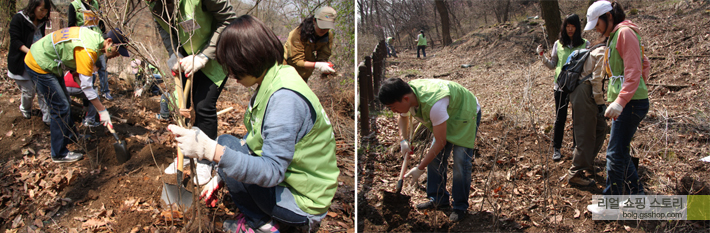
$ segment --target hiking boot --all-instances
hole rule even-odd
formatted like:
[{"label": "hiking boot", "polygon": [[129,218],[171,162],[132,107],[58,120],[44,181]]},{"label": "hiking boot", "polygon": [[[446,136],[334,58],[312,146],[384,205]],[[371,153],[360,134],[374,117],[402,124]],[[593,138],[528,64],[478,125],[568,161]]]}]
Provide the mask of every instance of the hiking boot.
[{"label": "hiking boot", "polygon": [[96,121],[92,119],[84,119],[82,123],[83,126],[93,128],[93,127],[97,127],[101,125],[101,123]]},{"label": "hiking boot", "polygon": [[280,232],[278,224],[272,220],[272,221],[258,228],[254,229],[249,226],[246,222],[245,216],[242,214],[237,215],[237,220],[228,220],[223,223],[223,231],[226,232],[242,233],[246,232],[267,233],[272,233],[276,232],[276,233]]},{"label": "hiking boot", "polygon": [[594,183],[594,181],[592,180],[586,179],[583,177],[579,173],[575,175],[568,179],[568,183],[571,185],[584,186],[588,186]]},{"label": "hiking boot", "polygon": [[22,115],[25,119],[31,119],[31,112],[21,111]]},{"label": "hiking boot", "polygon": [[416,205],[416,208],[421,210],[426,209],[444,209],[449,207],[449,204],[437,204],[432,200],[422,203]]},{"label": "hiking boot", "polygon": [[457,222],[461,220],[465,217],[466,213],[466,211],[464,210],[454,210],[451,214],[449,218],[451,222]]},{"label": "hiking boot", "polygon": [[52,161],[56,163],[65,163],[74,162],[82,159],[84,155],[80,153],[76,152],[68,152],[68,154],[62,158],[52,157]]},{"label": "hiking boot", "polygon": [[111,101],[114,99],[111,95],[110,93],[105,93],[102,95],[106,100]]},{"label": "hiking boot", "polygon": [[553,161],[555,161],[556,162],[561,160],[562,158],[562,156],[559,148],[554,148],[554,152],[552,157]]}]

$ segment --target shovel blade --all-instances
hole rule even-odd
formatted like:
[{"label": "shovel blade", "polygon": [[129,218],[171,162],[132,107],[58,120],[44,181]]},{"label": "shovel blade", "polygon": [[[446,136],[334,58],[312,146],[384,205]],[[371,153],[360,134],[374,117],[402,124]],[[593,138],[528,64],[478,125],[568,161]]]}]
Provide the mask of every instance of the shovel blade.
[{"label": "shovel blade", "polygon": [[396,183],[396,188],[395,193],[399,194],[400,193],[401,193],[402,188],[403,184],[403,180],[398,180],[397,185]]},{"label": "shovel blade", "polygon": [[164,183],[163,189],[162,191],[161,198],[166,204],[170,205],[174,203],[183,208],[189,208],[192,203],[193,194],[182,186],[181,185],[177,185]]},{"label": "shovel blade", "polygon": [[114,147],[117,160],[120,163],[124,163],[130,159],[130,155],[127,150],[126,146],[126,142],[123,140],[113,144]]}]

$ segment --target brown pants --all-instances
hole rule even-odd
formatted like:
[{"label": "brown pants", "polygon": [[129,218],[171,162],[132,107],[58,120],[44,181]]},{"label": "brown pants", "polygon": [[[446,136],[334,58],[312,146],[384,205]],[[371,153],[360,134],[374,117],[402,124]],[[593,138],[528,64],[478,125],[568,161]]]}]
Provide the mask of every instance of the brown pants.
[{"label": "brown pants", "polygon": [[592,174],[594,170],[593,163],[596,156],[600,150],[605,139],[607,125],[603,116],[599,114],[598,108],[592,96],[592,88],[587,80],[579,85],[570,95],[570,100],[573,110],[573,130],[576,146],[573,152],[573,157],[572,166],[569,170],[570,177],[577,175],[578,171],[586,170]]}]

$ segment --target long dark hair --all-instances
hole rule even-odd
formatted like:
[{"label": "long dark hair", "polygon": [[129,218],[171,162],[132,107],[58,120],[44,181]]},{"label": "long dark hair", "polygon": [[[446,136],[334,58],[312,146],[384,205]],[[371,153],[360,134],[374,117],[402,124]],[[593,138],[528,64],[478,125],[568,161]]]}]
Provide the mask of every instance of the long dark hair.
[{"label": "long dark hair", "polygon": [[43,22],[48,21],[50,16],[51,10],[51,4],[50,0],[29,0],[28,4],[27,5],[22,11],[23,11],[25,15],[27,15],[30,20],[35,20],[35,16],[34,12],[35,8],[36,8],[41,5],[41,2],[44,1],[44,8],[48,11],[46,17],[41,19],[37,19],[38,21]]},{"label": "long dark hair", "polygon": [[248,75],[258,78],[267,70],[276,64],[282,64],[283,60],[284,48],[281,42],[275,34],[258,19],[249,15],[243,15],[230,22],[230,23],[220,34],[217,44],[216,59],[230,75],[239,80]]},{"label": "long dark hair", "polygon": [[[613,18],[614,22],[613,21],[612,28],[613,28],[620,23],[624,21],[626,16],[622,7],[618,2],[614,1],[613,3],[612,1],[612,10],[607,13],[610,13]],[[599,17],[599,19],[604,21],[608,26],[608,20],[606,17],[606,12],[605,14]]]},{"label": "long dark hair", "polygon": [[310,41],[315,42],[317,37],[316,31],[315,30],[314,19],[315,19],[313,15],[303,20],[299,26],[300,30],[300,35],[301,41],[305,42],[309,42]]},{"label": "long dark hair", "polygon": [[[577,14],[572,14],[564,19],[560,32],[559,41],[565,46],[577,47],[583,44],[584,42],[581,36],[582,29],[579,17]],[[569,37],[566,32],[566,28],[570,23],[576,28],[572,38]]]}]

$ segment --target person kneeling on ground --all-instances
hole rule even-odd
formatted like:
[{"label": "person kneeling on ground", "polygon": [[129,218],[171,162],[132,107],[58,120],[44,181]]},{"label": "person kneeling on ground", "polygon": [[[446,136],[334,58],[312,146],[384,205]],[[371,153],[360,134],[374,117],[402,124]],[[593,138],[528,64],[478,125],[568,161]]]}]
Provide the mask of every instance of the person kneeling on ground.
[{"label": "person kneeling on ground", "polygon": [[326,114],[318,99],[293,67],[283,64],[283,46],[274,33],[259,20],[249,15],[244,15],[234,20],[220,35],[217,45],[217,61],[227,69],[230,77],[236,78],[238,83],[246,87],[257,85],[256,93],[251,99],[244,118],[244,123],[248,132],[245,140],[229,135],[220,135],[215,142],[197,128],[188,129],[169,124],[168,129],[175,135],[178,145],[187,157],[208,160],[217,163],[218,173],[204,188],[201,197],[210,206],[216,205],[216,191],[225,184],[241,213],[235,221],[228,221],[223,224],[226,232],[273,232],[279,230],[279,223],[313,229],[325,216],[336,191],[339,172],[336,161],[334,133]]},{"label": "person kneeling on ground", "polygon": [[401,149],[405,156],[410,156],[411,148],[404,135],[409,135],[409,122],[412,115],[434,133],[434,140],[429,151],[422,159],[420,163],[406,174],[405,178],[411,179],[411,184],[416,185],[421,174],[428,168],[427,179],[427,196],[430,201],[416,205],[418,209],[440,208],[449,206],[449,194],[446,190],[446,173],[449,154],[453,153],[453,180],[452,184],[453,212],[450,216],[451,221],[460,221],[465,215],[469,205],[468,200],[470,190],[472,161],[476,135],[481,117],[481,109],[476,97],[464,87],[457,83],[450,81],[434,79],[426,79],[414,80],[407,83],[398,78],[391,78],[384,81],[378,94],[378,99],[394,112],[400,113],[399,120],[400,143]]}]

